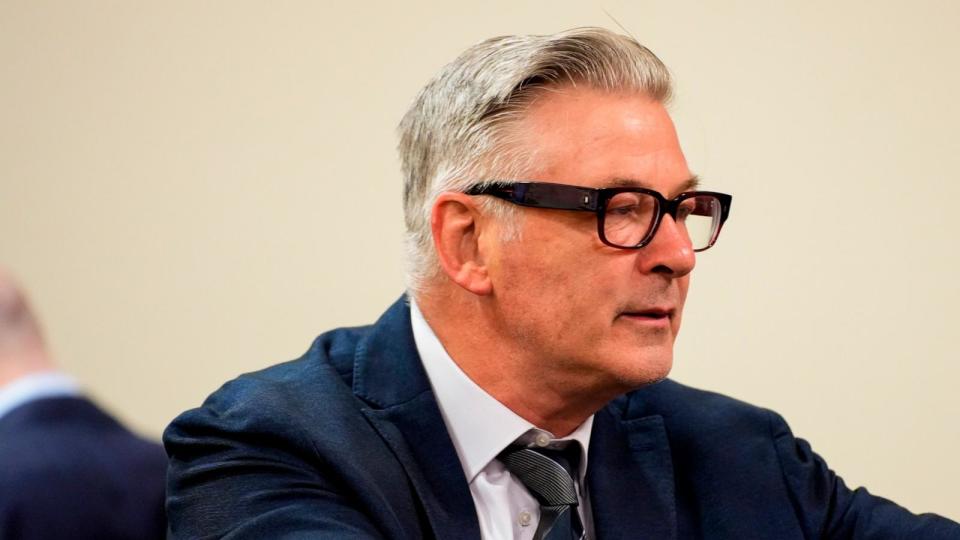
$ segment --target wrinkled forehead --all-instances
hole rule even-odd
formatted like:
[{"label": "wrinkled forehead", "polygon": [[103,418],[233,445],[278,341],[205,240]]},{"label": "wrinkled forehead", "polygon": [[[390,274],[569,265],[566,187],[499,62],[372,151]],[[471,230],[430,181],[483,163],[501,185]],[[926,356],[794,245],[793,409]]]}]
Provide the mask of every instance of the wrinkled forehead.
[{"label": "wrinkled forehead", "polygon": [[[616,177],[611,179],[605,187],[627,187],[629,188],[636,187],[648,189],[655,189],[650,181],[640,178],[626,178]],[[672,192],[660,193],[669,199],[681,193],[689,191],[693,191],[699,188],[701,181],[699,176],[695,174],[691,174],[688,178],[684,180],[674,188]]]},{"label": "wrinkled forehead", "polygon": [[689,170],[671,118],[663,104],[641,93],[613,92],[581,87],[564,87],[555,92],[544,93],[517,119],[507,140],[524,148],[528,161],[527,179],[567,183],[592,187],[643,187],[656,190],[666,195],[694,189],[698,179]]}]

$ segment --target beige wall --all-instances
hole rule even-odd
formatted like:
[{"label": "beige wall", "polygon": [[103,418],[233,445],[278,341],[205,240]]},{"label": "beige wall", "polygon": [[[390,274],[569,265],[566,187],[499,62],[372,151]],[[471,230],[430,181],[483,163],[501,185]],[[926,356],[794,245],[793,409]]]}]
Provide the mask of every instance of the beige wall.
[{"label": "beige wall", "polygon": [[374,6],[367,2],[136,2],[7,0],[0,2],[0,258],[29,288],[59,360],[106,405],[143,432],[157,436],[168,421],[236,374],[300,355],[322,329],[371,322],[400,292],[400,191],[392,130],[414,93],[440,66],[476,40],[504,33],[543,33],[581,25],[614,26],[604,8],[670,65],[679,84],[674,113],[692,166],[712,188],[735,193],[733,213],[718,247],[700,257],[673,373],[677,379],[776,409],[852,484],[863,484],[916,510],[932,510],[960,519],[960,456],[958,321],[960,161],[957,53],[960,49],[960,4],[952,1],[888,2],[684,2],[647,0],[575,2],[397,2]]}]

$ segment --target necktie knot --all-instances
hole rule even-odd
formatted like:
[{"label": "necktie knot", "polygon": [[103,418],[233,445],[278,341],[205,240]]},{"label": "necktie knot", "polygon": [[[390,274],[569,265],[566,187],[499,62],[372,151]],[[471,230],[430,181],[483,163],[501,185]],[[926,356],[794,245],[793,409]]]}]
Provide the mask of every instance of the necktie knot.
[{"label": "necktie knot", "polygon": [[579,503],[573,478],[578,469],[580,449],[578,442],[573,442],[561,450],[511,446],[499,454],[498,458],[512,474],[518,478],[541,505],[541,519],[534,538],[551,540],[555,538],[572,539],[580,538],[582,534],[582,526],[576,509]]}]

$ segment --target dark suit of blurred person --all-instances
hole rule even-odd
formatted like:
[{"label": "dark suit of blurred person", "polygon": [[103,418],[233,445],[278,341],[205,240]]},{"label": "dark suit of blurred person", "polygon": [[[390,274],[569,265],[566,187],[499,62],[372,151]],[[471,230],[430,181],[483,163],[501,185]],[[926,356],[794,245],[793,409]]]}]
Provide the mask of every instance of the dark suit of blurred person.
[{"label": "dark suit of blurred person", "polygon": [[55,369],[46,352],[38,326],[23,297],[8,277],[0,270],[0,540],[93,539],[158,539],[164,537],[166,527],[163,506],[166,459],[160,446],[136,436],[82,395],[73,379]]}]

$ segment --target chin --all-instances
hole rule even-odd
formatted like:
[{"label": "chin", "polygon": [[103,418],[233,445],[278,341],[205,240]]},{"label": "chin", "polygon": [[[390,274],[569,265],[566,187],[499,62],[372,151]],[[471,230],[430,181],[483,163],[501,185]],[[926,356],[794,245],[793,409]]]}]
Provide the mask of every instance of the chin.
[{"label": "chin", "polygon": [[631,356],[642,359],[627,365],[622,365],[618,372],[614,374],[623,392],[631,391],[660,381],[667,378],[672,368],[673,357],[672,352],[666,353],[659,351],[644,351]]},{"label": "chin", "polygon": [[650,370],[646,371],[637,381],[636,389],[637,388],[660,382],[668,377],[672,367],[672,359],[665,362],[665,365],[652,366]]}]

